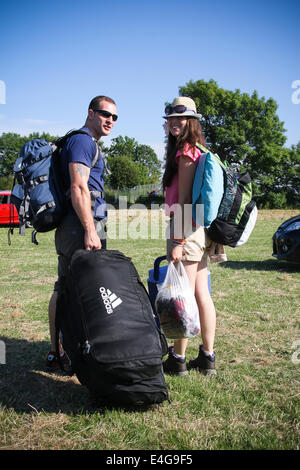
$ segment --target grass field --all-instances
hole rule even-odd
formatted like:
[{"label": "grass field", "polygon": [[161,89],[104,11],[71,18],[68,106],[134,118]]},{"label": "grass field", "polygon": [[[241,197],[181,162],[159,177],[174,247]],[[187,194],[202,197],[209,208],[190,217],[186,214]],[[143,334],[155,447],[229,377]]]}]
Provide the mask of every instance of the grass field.
[{"label": "grass field", "polygon": [[[56,276],[57,262],[53,239],[55,233],[39,234],[39,246],[31,244],[29,228],[23,238],[15,230],[10,247],[7,243],[7,228],[0,228],[0,345],[5,356],[5,364],[0,364],[0,449],[11,450],[57,450],[70,449],[127,450],[274,449],[299,449],[299,388],[300,338],[299,331],[300,267],[291,263],[279,262],[272,257],[272,236],[279,224],[296,213],[296,211],[260,211],[256,226],[247,244],[235,249],[227,248],[228,263],[210,266],[212,295],[217,311],[216,354],[218,375],[211,379],[192,371],[187,378],[165,377],[172,401],[144,410],[120,409],[99,409],[92,406],[86,389],[74,378],[44,372],[45,357],[49,349],[48,303]],[[109,248],[118,249],[131,257],[145,285],[155,258],[164,254],[164,239],[144,239],[141,227],[141,238],[133,240],[121,239],[108,240]],[[198,337],[189,341],[187,355],[188,359],[195,355],[200,342]],[[110,228],[112,234],[121,222],[121,214],[111,214]],[[139,222],[137,215],[129,213],[127,218],[128,230],[133,230]],[[159,215],[150,222],[159,228]],[[145,212],[145,221],[150,220],[150,213]]]}]

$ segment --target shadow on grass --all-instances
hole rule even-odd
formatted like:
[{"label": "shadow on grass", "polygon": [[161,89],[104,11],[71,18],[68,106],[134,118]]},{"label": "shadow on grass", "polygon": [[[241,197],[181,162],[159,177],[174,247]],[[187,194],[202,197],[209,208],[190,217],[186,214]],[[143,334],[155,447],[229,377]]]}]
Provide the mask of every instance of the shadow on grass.
[{"label": "shadow on grass", "polygon": [[56,413],[60,412],[72,415],[88,412],[104,413],[112,409],[124,409],[129,412],[146,411],[147,407],[143,408],[123,407],[104,405],[92,400],[86,387],[82,386],[75,376],[71,377],[62,373],[49,373],[45,371],[45,362],[49,347],[49,342],[30,342],[26,340],[0,336],[1,345],[5,347],[5,361],[1,359],[0,369],[0,405],[20,413],[44,412],[51,413]]},{"label": "shadow on grass", "polygon": [[229,261],[222,263],[222,267],[229,269],[239,270],[240,269],[252,270],[261,271],[273,271],[293,273],[294,272],[300,272],[300,264],[283,261],[279,261],[275,259],[266,259],[268,260],[256,261]]},{"label": "shadow on grass", "polygon": [[49,343],[45,342],[31,342],[21,339],[9,338],[0,336],[0,340],[5,344],[5,364],[0,364],[0,405],[11,408],[18,412],[32,412],[32,410],[50,412],[63,412],[72,414],[84,409],[90,408],[89,401],[89,395],[87,389],[79,384],[74,377],[70,377],[62,374],[47,373],[45,370],[45,364],[46,356],[49,350]]}]

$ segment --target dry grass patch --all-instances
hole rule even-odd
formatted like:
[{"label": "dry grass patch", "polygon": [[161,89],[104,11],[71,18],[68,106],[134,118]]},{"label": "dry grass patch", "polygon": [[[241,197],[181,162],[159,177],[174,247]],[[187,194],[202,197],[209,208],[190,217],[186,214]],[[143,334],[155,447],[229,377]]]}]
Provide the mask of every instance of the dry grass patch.
[{"label": "dry grass patch", "polygon": [[281,223],[286,220],[295,216],[299,215],[299,210],[295,209],[296,210],[293,210],[273,209],[275,210],[259,210],[258,213],[258,220],[261,221],[268,221],[273,220],[277,222]]}]

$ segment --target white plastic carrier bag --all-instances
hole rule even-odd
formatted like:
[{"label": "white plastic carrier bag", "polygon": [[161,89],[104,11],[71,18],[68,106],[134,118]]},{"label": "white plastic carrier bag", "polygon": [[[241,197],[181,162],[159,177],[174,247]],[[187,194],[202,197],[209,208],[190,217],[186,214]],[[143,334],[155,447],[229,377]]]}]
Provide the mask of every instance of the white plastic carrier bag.
[{"label": "white plastic carrier bag", "polygon": [[176,263],[170,262],[168,268],[164,282],[160,287],[155,302],[156,309],[159,317],[161,327],[166,337],[173,339],[189,338],[200,334],[200,324],[198,306],[186,272],[182,262]]}]

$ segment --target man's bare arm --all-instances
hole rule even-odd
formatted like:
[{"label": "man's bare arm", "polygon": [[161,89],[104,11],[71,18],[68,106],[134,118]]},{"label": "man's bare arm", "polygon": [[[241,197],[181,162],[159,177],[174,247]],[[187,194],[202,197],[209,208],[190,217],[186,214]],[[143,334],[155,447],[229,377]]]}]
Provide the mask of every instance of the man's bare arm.
[{"label": "man's bare arm", "polygon": [[101,242],[96,232],[93,217],[91,211],[91,200],[88,185],[90,170],[87,166],[79,163],[69,163],[69,169],[71,184],[70,188],[71,192],[71,199],[73,207],[85,231],[85,248],[88,250],[101,248]]}]

